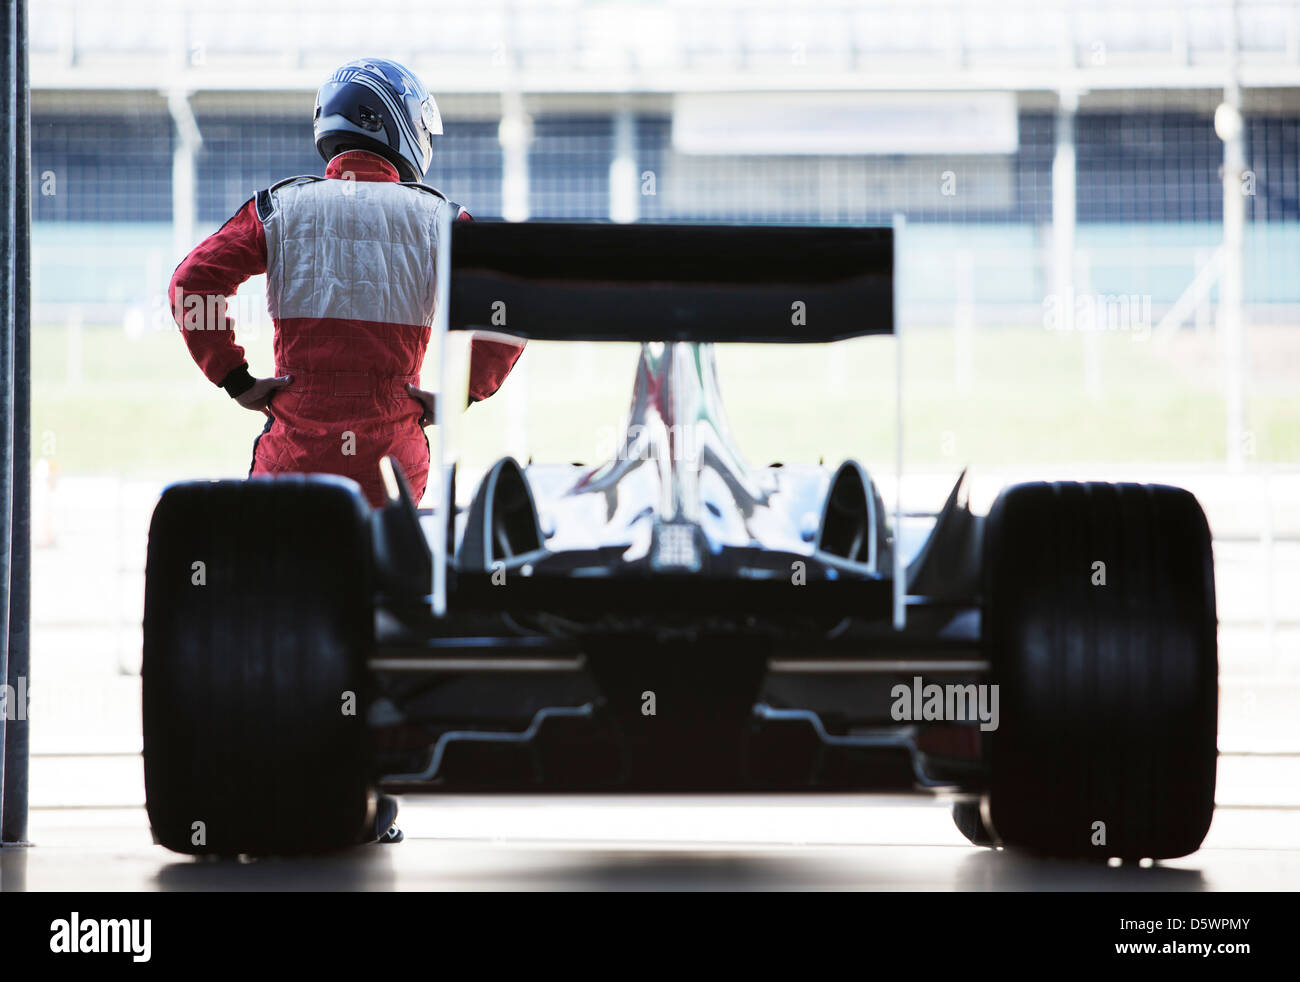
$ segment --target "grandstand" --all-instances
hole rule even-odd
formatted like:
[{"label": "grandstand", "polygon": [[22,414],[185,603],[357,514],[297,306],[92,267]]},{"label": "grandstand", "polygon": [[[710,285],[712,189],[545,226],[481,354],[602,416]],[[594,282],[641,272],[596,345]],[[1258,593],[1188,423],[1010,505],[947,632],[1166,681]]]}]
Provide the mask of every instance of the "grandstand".
[{"label": "grandstand", "polygon": [[[1074,200],[1076,272],[1096,293],[1149,295],[1159,318],[1179,299],[1221,240],[1223,144],[1213,125],[1228,79],[1229,8],[1222,2],[1032,3],[943,2],[785,5],[708,0],[702,3],[483,2],[281,4],[266,12],[259,3],[38,0],[32,17],[33,167],[58,185],[34,201],[40,306],[108,304],[107,317],[157,291],[157,278],[200,231],[218,225],[257,188],[288,174],[321,170],[310,140],[311,95],[328,69],[359,51],[356,38],[410,62],[439,97],[448,126],[429,179],[482,216],[786,222],[885,222],[902,212],[911,223],[903,305],[934,321],[958,299],[972,303],[977,316],[1005,321],[1010,305],[1029,317],[1052,287],[1055,217]],[[1253,319],[1294,319],[1300,279],[1279,273],[1300,266],[1300,7],[1264,0],[1239,5],[1244,158],[1252,175],[1245,215],[1246,297]],[[874,142],[823,149],[810,113],[833,94],[841,113],[819,131],[875,133]],[[113,226],[114,262],[91,271],[79,250]],[[726,117],[737,121],[721,145],[692,152],[699,127]],[[951,150],[958,127],[985,123],[993,116],[999,138]],[[974,259],[969,297],[953,272]],[[781,133],[797,118],[807,139]]]}]

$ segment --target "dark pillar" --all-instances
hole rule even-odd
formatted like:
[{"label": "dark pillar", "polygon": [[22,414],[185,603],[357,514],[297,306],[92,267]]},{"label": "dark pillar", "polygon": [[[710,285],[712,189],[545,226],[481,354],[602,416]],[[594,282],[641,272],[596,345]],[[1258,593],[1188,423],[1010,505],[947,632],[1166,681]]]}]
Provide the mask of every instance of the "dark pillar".
[{"label": "dark pillar", "polygon": [[26,694],[29,690],[30,536],[30,173],[26,0],[13,0],[7,6],[0,29],[0,73],[3,83],[4,113],[0,125],[0,184],[12,189],[3,207],[0,233],[3,237],[3,273],[0,277],[0,311],[5,319],[0,335],[0,536],[0,675],[7,682],[9,696],[0,730],[0,839],[6,845],[22,843],[26,840],[29,745]]}]

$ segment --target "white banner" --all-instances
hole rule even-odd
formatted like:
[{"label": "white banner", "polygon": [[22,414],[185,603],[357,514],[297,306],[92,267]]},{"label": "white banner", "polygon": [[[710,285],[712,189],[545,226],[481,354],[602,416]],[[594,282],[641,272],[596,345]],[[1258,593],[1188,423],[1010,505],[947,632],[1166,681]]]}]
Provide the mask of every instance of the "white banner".
[{"label": "white banner", "polygon": [[705,155],[730,154],[753,155],[1013,154],[1018,148],[1018,116],[1014,93],[687,93],[676,96],[673,117],[673,147],[678,153]]}]

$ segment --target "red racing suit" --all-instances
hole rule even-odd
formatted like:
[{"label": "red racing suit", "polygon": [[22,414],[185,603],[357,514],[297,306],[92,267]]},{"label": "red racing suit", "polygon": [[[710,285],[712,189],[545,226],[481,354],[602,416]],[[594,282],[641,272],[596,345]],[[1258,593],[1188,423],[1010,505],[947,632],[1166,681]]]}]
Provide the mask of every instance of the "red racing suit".
[{"label": "red racing suit", "polygon": [[[272,395],[267,426],[255,442],[250,475],[311,472],[339,474],[357,480],[374,506],[385,500],[377,463],[391,453],[401,462],[417,500],[422,496],[430,467],[429,446],[419,421],[424,408],[404,387],[418,384],[433,321],[438,218],[441,209],[454,208],[457,220],[470,220],[468,213],[429,187],[400,183],[396,170],[383,157],[363,151],[349,151],[330,160],[324,178],[294,178],[261,192],[242,206],[224,226],[197,246],[175,270],[168,289],[171,309],[192,357],[208,379],[237,398],[254,383],[224,303],[248,277],[266,272],[268,306],[274,325],[275,376],[292,376],[292,382]],[[523,342],[496,335],[471,339],[469,401],[485,399],[498,389],[521,354]]]}]

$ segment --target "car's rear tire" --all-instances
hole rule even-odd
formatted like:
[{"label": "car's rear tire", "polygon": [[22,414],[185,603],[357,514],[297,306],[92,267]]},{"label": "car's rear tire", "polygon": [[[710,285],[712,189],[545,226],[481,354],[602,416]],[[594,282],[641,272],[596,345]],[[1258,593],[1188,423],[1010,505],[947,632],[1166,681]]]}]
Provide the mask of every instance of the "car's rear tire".
[{"label": "car's rear tire", "polygon": [[186,483],[167,488],[155,510],[150,530],[146,576],[143,670],[143,740],[147,809],[157,842],[175,851],[193,854],[287,854],[336,850],[359,841],[369,808],[368,742],[364,718],[365,661],[373,636],[370,529],[367,504],[353,481],[323,476],[289,476],[270,479]]},{"label": "car's rear tire", "polygon": [[1034,483],[1008,488],[996,500],[987,522],[984,563],[984,633],[994,681],[1000,688],[1000,726],[988,736],[991,829],[1002,844],[1061,857],[1171,858],[1196,851],[1208,830],[1214,807],[1217,723],[1217,650],[1215,600],[1210,532],[1202,509],[1190,493],[1174,487],[1099,483]]}]

